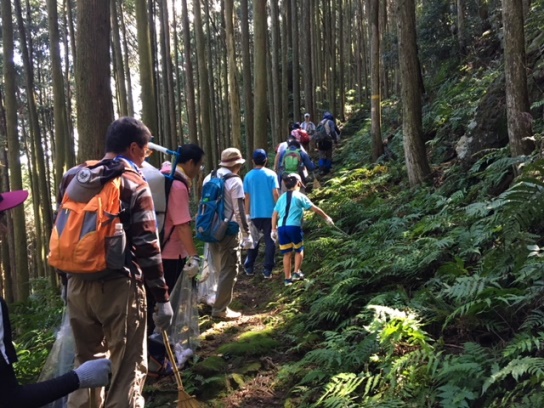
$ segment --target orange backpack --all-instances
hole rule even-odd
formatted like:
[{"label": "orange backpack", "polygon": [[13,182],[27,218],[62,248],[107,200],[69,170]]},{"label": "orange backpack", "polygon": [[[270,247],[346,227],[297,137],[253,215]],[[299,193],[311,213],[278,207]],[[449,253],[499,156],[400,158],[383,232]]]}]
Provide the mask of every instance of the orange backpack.
[{"label": "orange backpack", "polygon": [[126,236],[120,216],[123,211],[120,196],[120,191],[122,183],[121,174],[125,171],[135,171],[129,168],[120,160],[106,160],[102,161],[88,161],[78,171],[66,188],[62,201],[57,214],[50,239],[48,261],[50,265],[64,272],[76,274],[84,274],[123,269],[125,262],[125,256]]}]

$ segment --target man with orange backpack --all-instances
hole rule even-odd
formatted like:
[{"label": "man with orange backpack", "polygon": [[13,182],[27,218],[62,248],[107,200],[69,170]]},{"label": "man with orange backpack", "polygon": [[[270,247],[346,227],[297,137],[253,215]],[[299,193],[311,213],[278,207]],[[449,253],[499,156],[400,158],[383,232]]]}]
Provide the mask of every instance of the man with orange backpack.
[{"label": "man with orange backpack", "polygon": [[87,162],[71,169],[63,176],[57,201],[59,205],[50,242],[49,263],[60,271],[66,283],[66,299],[75,341],[75,366],[108,355],[112,361],[112,377],[110,389],[105,396],[103,388],[77,390],[68,397],[68,406],[97,408],[102,406],[143,407],[145,403],[142,392],[147,370],[146,339],[146,297],[143,280],[158,303],[153,319],[158,329],[165,330],[170,326],[173,314],[163,273],[153,202],[149,186],[138,170],[150,151],[151,132],[141,121],[124,116],[110,124],[106,137],[106,154],[101,161]]}]

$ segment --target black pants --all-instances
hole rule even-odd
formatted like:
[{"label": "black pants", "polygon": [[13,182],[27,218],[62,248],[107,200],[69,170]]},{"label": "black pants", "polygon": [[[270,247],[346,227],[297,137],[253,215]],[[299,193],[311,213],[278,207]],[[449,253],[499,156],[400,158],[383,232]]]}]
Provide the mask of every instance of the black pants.
[{"label": "black pants", "polygon": [[[177,259],[163,259],[162,263],[163,263],[164,276],[168,289],[168,293],[170,294],[178,279],[181,275],[186,262],[186,258],[181,258]],[[155,325],[153,321],[153,313],[155,308],[156,302],[154,298],[146,286],[147,304],[147,331],[148,335],[152,334],[155,328]],[[172,305],[173,309],[176,305]]]}]

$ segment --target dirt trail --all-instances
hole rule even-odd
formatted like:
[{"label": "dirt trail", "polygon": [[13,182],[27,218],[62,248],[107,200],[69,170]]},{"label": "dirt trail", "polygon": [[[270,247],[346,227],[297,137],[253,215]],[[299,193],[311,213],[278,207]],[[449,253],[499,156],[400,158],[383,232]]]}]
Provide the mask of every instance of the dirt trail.
[{"label": "dirt trail", "polygon": [[[226,362],[225,373],[228,379],[228,385],[219,396],[213,397],[207,392],[197,391],[196,395],[202,407],[256,407],[284,407],[286,391],[274,389],[274,385],[279,369],[289,358],[280,350],[273,350],[265,355],[232,356],[218,354],[218,348],[223,345],[236,342],[243,333],[258,333],[267,329],[267,325],[279,312],[278,306],[271,306],[283,288],[283,275],[276,269],[272,279],[266,281],[257,265],[254,276],[247,276],[242,272],[234,288],[234,299],[231,305],[232,309],[244,313],[240,319],[232,321],[222,321],[209,318],[211,308],[204,306],[199,314],[204,317],[201,324],[201,343],[197,354],[200,362],[212,357],[219,357]],[[155,381],[149,381],[146,387],[146,407],[152,408],[165,407],[176,407],[176,394],[172,376]],[[249,366],[252,370],[246,372]],[[239,372],[243,375],[236,376]]]}]

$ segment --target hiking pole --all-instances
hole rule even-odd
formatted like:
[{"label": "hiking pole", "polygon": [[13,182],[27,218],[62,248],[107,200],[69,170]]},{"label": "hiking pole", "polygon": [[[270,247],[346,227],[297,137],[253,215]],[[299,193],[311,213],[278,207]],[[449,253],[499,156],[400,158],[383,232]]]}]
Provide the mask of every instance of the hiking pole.
[{"label": "hiking pole", "polygon": [[194,396],[192,396],[185,391],[176,361],[174,356],[170,345],[168,336],[165,330],[163,330],[162,333],[164,343],[167,353],[168,357],[171,361],[176,381],[178,388],[178,395],[177,408],[197,408],[201,406],[197,401]]},{"label": "hiking pole", "polygon": [[152,142],[148,142],[148,148],[162,153],[168,155],[174,156],[174,161],[172,165],[171,173],[167,177],[173,180],[174,179],[175,173],[177,166],[180,162],[182,146],[178,146],[177,151],[172,150]]}]

